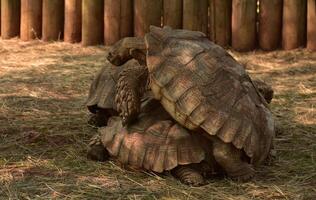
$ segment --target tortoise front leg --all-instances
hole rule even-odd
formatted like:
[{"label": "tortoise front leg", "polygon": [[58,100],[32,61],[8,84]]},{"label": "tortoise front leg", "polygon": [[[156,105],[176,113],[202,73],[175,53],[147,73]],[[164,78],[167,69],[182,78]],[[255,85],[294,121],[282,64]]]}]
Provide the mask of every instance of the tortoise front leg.
[{"label": "tortoise front leg", "polygon": [[119,79],[117,83],[117,90],[115,98],[116,107],[119,114],[122,118],[123,124],[124,125],[131,123],[132,121],[136,119],[140,111],[141,102],[140,100],[147,88],[148,78],[148,69],[144,66],[129,66],[122,71],[119,76]]}]

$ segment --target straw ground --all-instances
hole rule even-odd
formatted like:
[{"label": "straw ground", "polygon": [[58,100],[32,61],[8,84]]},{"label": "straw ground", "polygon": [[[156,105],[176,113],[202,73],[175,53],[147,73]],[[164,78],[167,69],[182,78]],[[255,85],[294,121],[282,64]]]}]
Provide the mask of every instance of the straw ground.
[{"label": "straw ground", "polygon": [[83,48],[79,45],[61,43],[23,42],[15,39],[7,41],[0,41],[0,199],[209,199],[303,199],[316,199],[316,165],[315,161],[316,147],[316,54],[305,50],[279,51],[269,53],[259,52],[243,54],[231,52],[247,69],[253,77],[258,77],[274,86],[275,96],[271,106],[278,125],[278,133],[275,143],[277,157],[273,165],[260,167],[254,180],[242,184],[219,178],[210,179],[208,185],[198,188],[190,187],[183,185],[168,175],[157,175],[152,173],[126,170],[118,166],[115,162],[99,163],[87,160],[85,156],[88,140],[97,130],[86,123],[89,115],[84,105],[90,83],[97,72],[106,62],[105,57],[107,47],[95,47]]}]

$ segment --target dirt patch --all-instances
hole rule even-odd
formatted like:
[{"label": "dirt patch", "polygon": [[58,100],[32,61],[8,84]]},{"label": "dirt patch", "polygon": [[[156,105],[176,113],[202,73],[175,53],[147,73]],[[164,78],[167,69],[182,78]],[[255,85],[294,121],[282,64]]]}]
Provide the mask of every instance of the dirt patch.
[{"label": "dirt patch", "polygon": [[170,176],[124,170],[112,162],[102,163],[91,162],[85,158],[86,146],[90,137],[97,131],[93,127],[87,126],[88,112],[84,105],[90,83],[97,72],[104,65],[107,48],[102,46],[84,48],[79,45],[72,45],[64,43],[23,42],[15,39],[6,41],[0,41],[0,199],[190,199],[316,199],[316,165],[315,161],[316,143],[316,54],[305,50],[243,53],[231,52],[233,56],[245,65],[251,76],[262,79],[272,85],[275,91],[275,97],[271,104],[271,108],[277,120],[278,134],[275,147],[278,153],[276,161],[272,166],[260,167],[254,180],[248,183],[236,183],[226,179],[212,179],[205,187],[195,188],[184,186]]}]

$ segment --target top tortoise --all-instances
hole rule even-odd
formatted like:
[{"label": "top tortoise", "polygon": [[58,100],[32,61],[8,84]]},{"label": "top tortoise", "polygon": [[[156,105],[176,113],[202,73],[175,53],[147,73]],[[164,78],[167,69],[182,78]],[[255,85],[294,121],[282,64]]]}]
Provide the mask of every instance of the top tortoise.
[{"label": "top tortoise", "polygon": [[[160,101],[165,110],[180,124],[193,132],[201,134],[211,140],[213,145],[213,155],[222,168],[232,177],[241,180],[246,180],[252,177],[254,173],[253,167],[262,163],[267,157],[271,148],[274,135],[274,121],[266,101],[248,75],[243,67],[222,48],[208,40],[205,34],[193,31],[172,29],[168,27],[161,28],[150,26],[150,32],[143,38],[125,38],[115,44],[110,50],[108,60],[115,65],[121,65],[132,58],[137,59],[142,65],[128,68],[129,76],[124,75],[118,79],[116,99],[117,109],[125,122],[129,123],[137,114],[140,101],[130,101],[141,97],[147,83],[155,98]],[[144,77],[150,81],[144,81]]]}]

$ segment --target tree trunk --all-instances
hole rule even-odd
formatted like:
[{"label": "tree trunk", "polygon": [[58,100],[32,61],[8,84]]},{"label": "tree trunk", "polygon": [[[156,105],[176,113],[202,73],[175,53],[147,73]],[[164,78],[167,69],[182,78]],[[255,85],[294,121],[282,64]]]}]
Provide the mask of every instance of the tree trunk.
[{"label": "tree trunk", "polygon": [[183,1],[181,0],[164,0],[163,3],[163,25],[165,26],[169,26],[173,28],[180,29],[182,28],[182,20],[183,12],[182,14],[183,8]]},{"label": "tree trunk", "polygon": [[146,34],[145,33],[149,32],[149,29],[150,25],[161,26],[161,20],[162,12],[161,14],[162,8],[162,0],[134,0],[134,32],[135,36],[142,37]]},{"label": "tree trunk", "polygon": [[23,41],[26,41],[38,38],[41,38],[42,26],[42,0],[21,0],[21,23],[20,36]]},{"label": "tree trunk", "polygon": [[306,20],[307,16],[306,15],[307,7],[306,0],[284,0],[283,15],[283,20],[282,43],[283,49],[288,50],[294,49],[305,45],[306,39]]},{"label": "tree trunk", "polygon": [[19,35],[20,31],[20,0],[1,0],[1,31],[2,39],[8,39]]},{"label": "tree trunk", "polygon": [[256,46],[256,17],[257,1],[255,0],[233,0],[232,9],[232,46],[235,50],[242,51],[248,51],[253,50]]},{"label": "tree trunk", "polygon": [[193,0],[195,1],[189,0],[183,0],[183,28],[186,29],[196,31],[200,31],[206,34],[207,34],[208,30],[208,0]]},{"label": "tree trunk", "polygon": [[82,9],[82,44],[85,46],[101,44],[105,43],[104,42],[103,30],[104,28],[104,20],[103,22],[104,15],[103,10],[104,12],[104,4],[103,0],[83,0]]},{"label": "tree trunk", "polygon": [[131,36],[133,35],[133,13],[132,0],[105,0],[104,3],[104,41],[106,45],[111,45],[118,41],[119,40],[124,37]]},{"label": "tree trunk", "polygon": [[210,28],[209,26],[210,39],[217,44],[224,47],[230,45],[231,37],[231,16],[232,4],[232,0],[209,0],[210,10]]},{"label": "tree trunk", "polygon": [[58,40],[63,38],[64,18],[64,1],[62,0],[43,0],[43,15],[42,34],[42,38],[45,42],[46,41]]},{"label": "tree trunk", "polygon": [[277,49],[280,45],[281,38],[282,32],[282,18],[283,0],[260,0],[259,26],[259,44],[261,49],[266,50],[272,50]]},{"label": "tree trunk", "polygon": [[82,0],[65,0],[65,12],[64,31],[64,41],[67,42],[73,43],[82,41],[81,40],[82,11]]},{"label": "tree trunk", "polygon": [[308,19],[307,30],[307,47],[308,49],[316,51],[316,0],[308,0],[308,16],[307,21]]}]

